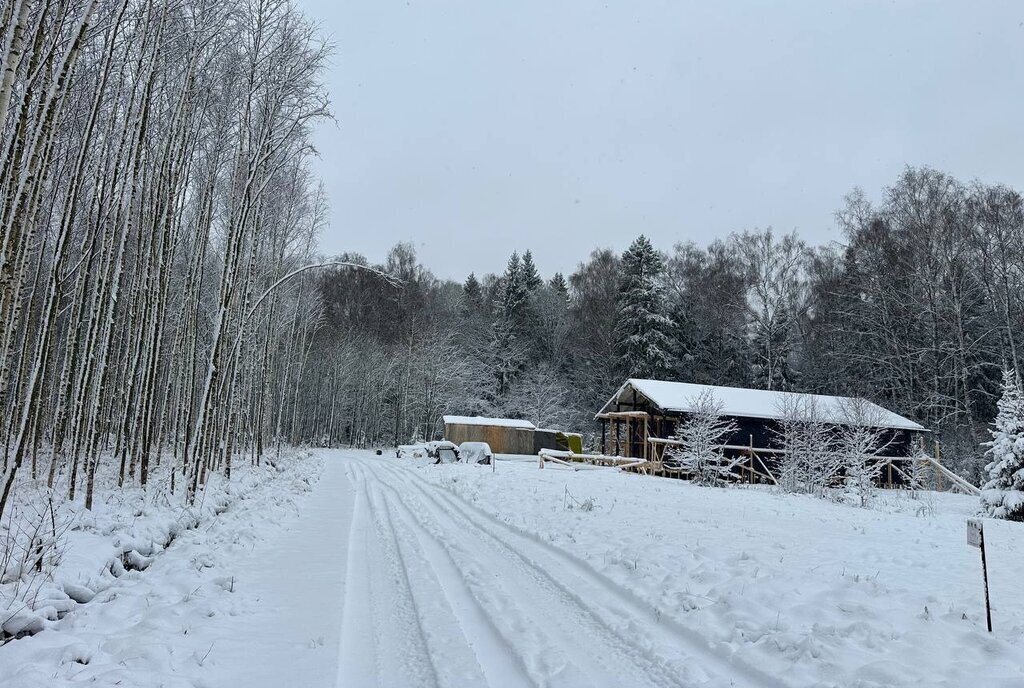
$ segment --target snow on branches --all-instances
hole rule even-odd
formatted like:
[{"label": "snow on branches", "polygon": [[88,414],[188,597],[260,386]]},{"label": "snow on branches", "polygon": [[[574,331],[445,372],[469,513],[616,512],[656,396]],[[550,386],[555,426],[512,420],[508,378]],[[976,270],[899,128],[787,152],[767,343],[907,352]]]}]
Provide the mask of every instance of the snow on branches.
[{"label": "snow on branches", "polygon": [[719,484],[731,469],[721,447],[737,429],[735,422],[722,416],[722,402],[716,399],[711,390],[705,390],[692,400],[691,409],[686,418],[678,423],[673,439],[680,443],[666,452],[685,470],[689,471],[695,483],[707,485]]},{"label": "snow on branches", "polygon": [[878,407],[861,398],[851,398],[841,401],[841,413],[844,424],[838,434],[837,449],[840,455],[845,476],[845,487],[848,497],[862,507],[870,506],[874,490],[874,484],[880,474],[884,464],[877,457],[888,445],[885,432],[879,428],[882,424],[881,411]]},{"label": "snow on branches", "polygon": [[667,334],[671,322],[662,310],[665,300],[661,281],[664,270],[663,258],[646,237],[641,234],[622,256],[622,281],[618,304],[616,327],[617,349],[629,377],[651,378],[669,369],[671,344]]},{"label": "snow on branches", "polygon": [[983,486],[981,496],[982,512],[989,517],[1024,522],[1024,401],[1019,379],[1014,372],[1007,370],[1003,374],[1001,398],[998,403],[998,413],[990,430],[993,439],[983,444],[988,448],[985,454],[992,459],[985,468],[990,480]]},{"label": "snow on branches", "polygon": [[779,486],[786,492],[800,492],[822,497],[842,470],[842,456],[832,448],[835,428],[825,422],[823,411],[814,397],[807,395],[788,395],[783,397],[779,409],[780,419],[777,434],[784,451],[778,477]]}]

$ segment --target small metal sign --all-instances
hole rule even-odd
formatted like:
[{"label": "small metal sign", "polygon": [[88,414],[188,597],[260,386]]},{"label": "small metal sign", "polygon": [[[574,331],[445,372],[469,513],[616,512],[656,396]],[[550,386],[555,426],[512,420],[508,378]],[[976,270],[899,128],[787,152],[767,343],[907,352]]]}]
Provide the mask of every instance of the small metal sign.
[{"label": "small metal sign", "polygon": [[983,527],[981,519],[968,519],[967,524],[967,542],[970,546],[981,547],[983,539]]},{"label": "small metal sign", "polygon": [[980,548],[983,577],[985,597],[987,629],[991,634],[992,630],[991,608],[990,604],[985,545],[983,526],[983,521],[980,519],[968,519],[967,524],[967,541],[969,545]]}]

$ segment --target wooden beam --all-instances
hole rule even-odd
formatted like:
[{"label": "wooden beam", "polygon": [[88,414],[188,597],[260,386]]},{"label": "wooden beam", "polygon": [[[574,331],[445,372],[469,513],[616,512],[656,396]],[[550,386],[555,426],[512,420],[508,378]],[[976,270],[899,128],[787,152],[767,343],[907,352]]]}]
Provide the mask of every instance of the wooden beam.
[{"label": "wooden beam", "polygon": [[608,412],[595,415],[596,419],[635,418],[640,418],[649,417],[650,414],[644,411],[616,411],[612,412]]},{"label": "wooden beam", "polygon": [[977,487],[943,466],[932,457],[924,457],[924,460],[932,464],[938,471],[952,482],[955,486],[969,494],[977,496],[981,494],[981,490]]},{"label": "wooden beam", "polygon": [[644,460],[613,456],[589,454],[576,454],[567,451],[543,449],[538,454],[541,468],[545,462],[552,462],[571,466],[575,463],[609,467],[632,468],[641,466],[648,463]]}]

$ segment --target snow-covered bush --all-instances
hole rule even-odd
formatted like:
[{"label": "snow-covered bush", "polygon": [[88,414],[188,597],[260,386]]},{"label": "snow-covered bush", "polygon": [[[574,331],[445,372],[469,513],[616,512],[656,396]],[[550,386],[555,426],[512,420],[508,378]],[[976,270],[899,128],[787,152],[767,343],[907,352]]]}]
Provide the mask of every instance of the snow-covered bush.
[{"label": "snow-covered bush", "polygon": [[843,463],[842,454],[834,450],[834,428],[824,420],[823,413],[814,397],[806,395],[786,395],[778,410],[780,415],[778,434],[784,453],[782,457],[778,478],[779,485],[784,491],[806,493],[821,497],[841,472]]},{"label": "snow-covered bush", "polygon": [[1024,401],[1019,381],[1015,373],[1007,370],[1003,372],[1002,396],[998,403],[998,413],[991,430],[992,440],[984,445],[988,447],[986,454],[991,460],[986,469],[990,480],[983,486],[981,496],[982,512],[990,517],[1024,522]]},{"label": "snow-covered bush", "polygon": [[79,501],[62,499],[66,485],[59,481],[54,489],[37,484],[26,474],[12,494],[11,505],[0,522],[0,644],[47,630],[73,631],[59,622],[81,604],[106,603],[118,596],[114,586],[130,571],[146,571],[169,546],[190,531],[208,532],[215,522],[238,523],[246,537],[258,540],[251,513],[278,512],[295,495],[308,491],[323,465],[310,454],[289,451],[282,458],[265,460],[260,466],[240,461],[230,481],[222,473],[214,473],[195,502],[190,504],[188,491],[180,487],[173,493],[169,488],[170,461],[153,467],[152,480],[147,486],[118,486],[117,464],[109,459],[101,463],[96,478],[96,500],[92,510]]},{"label": "snow-covered bush", "polygon": [[667,454],[677,465],[690,473],[694,482],[705,485],[719,484],[731,472],[731,467],[721,447],[737,429],[735,422],[722,416],[722,402],[716,399],[711,390],[706,390],[691,401],[691,410],[686,419],[677,423],[673,438],[679,445],[669,447]]},{"label": "snow-covered bush", "polygon": [[[54,568],[61,562],[66,548],[65,535],[71,523],[66,504],[51,490],[27,482],[22,485],[23,493],[13,501],[0,527],[0,644],[11,638],[40,631],[48,620],[55,620],[66,611],[68,605],[50,601],[47,588]],[[45,611],[41,614],[34,613],[37,607]]]},{"label": "snow-covered bush", "polygon": [[877,457],[889,443],[885,439],[885,432],[879,428],[882,424],[881,411],[878,407],[861,398],[850,398],[840,402],[843,425],[838,434],[838,450],[842,459],[842,466],[845,476],[844,484],[846,496],[860,507],[870,507],[876,480],[882,470],[883,464]]}]

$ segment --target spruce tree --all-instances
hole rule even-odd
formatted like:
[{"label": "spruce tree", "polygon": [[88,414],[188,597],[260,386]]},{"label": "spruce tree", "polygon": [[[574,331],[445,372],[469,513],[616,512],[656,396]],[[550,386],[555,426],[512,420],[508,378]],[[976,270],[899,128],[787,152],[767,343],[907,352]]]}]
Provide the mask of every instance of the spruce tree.
[{"label": "spruce tree", "polygon": [[669,353],[671,347],[667,332],[672,322],[664,313],[665,298],[661,280],[664,269],[663,259],[645,236],[640,235],[622,256],[623,272],[617,310],[616,333],[617,348],[626,374],[631,377],[650,378],[663,374],[669,369],[671,357]]},{"label": "spruce tree", "polygon": [[522,282],[525,289],[528,293],[534,292],[543,282],[534,263],[531,250],[527,250],[522,256],[521,269]]},{"label": "spruce tree", "polygon": [[561,272],[556,272],[553,277],[549,281],[549,286],[554,290],[565,297],[567,300],[568,296],[568,286]]},{"label": "spruce tree", "polygon": [[463,286],[463,293],[465,308],[465,312],[475,312],[480,310],[483,303],[483,296],[481,286],[474,273],[470,273]]},{"label": "spruce tree", "polygon": [[993,439],[985,444],[988,448],[986,453],[993,460],[985,467],[990,479],[984,486],[981,494],[982,512],[989,517],[1024,522],[1024,401],[1018,378],[1014,372],[1007,370],[1003,372],[1002,395],[998,403],[998,412],[991,431]]},{"label": "spruce tree", "polygon": [[499,396],[506,393],[512,380],[526,362],[523,348],[522,331],[526,313],[528,293],[524,283],[524,276],[520,256],[515,251],[509,259],[503,280],[494,328],[494,367],[498,385],[497,391]]},{"label": "spruce tree", "polygon": [[502,282],[501,299],[498,310],[499,318],[512,325],[514,329],[521,323],[525,312],[528,293],[526,286],[522,263],[518,253],[514,252],[510,257]]}]

